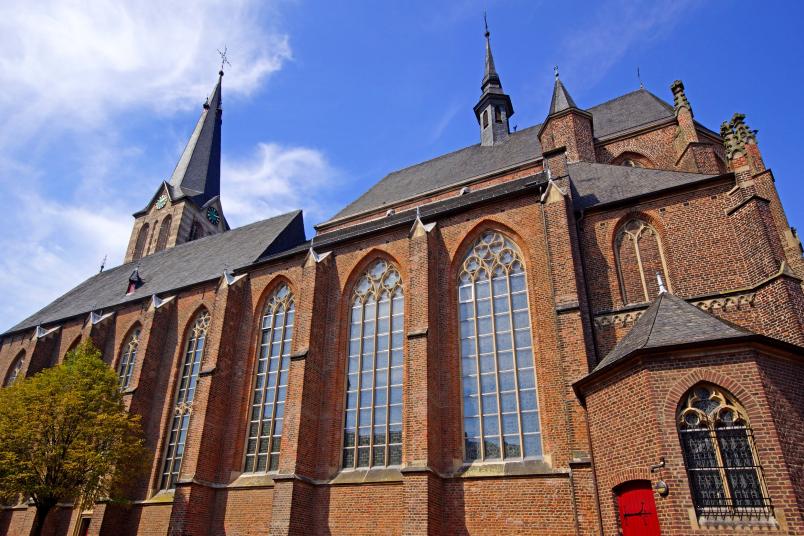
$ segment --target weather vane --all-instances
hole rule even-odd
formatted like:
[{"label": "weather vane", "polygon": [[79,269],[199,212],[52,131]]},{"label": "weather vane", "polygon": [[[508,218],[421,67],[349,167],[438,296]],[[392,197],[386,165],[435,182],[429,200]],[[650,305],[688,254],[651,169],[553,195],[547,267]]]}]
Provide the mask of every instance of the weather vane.
[{"label": "weather vane", "polygon": [[487,19],[487,15],[485,10],[483,15],[484,21],[484,25],[486,38],[487,37],[490,35],[488,28]]},{"label": "weather vane", "polygon": [[228,49],[226,45],[223,51],[217,50],[218,53],[221,57],[221,64],[220,71],[223,72],[224,66],[225,65],[227,65],[231,67],[231,63],[229,61],[227,57],[227,53]]},{"label": "weather vane", "polygon": [[554,71],[555,79],[558,80],[559,78],[559,69],[558,65],[555,65],[554,67]]}]

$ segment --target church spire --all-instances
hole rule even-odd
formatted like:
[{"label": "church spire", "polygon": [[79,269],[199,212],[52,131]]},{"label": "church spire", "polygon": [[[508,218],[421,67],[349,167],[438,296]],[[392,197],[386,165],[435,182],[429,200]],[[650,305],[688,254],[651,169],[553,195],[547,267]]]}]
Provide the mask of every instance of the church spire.
[{"label": "church spire", "polygon": [[223,70],[221,69],[216,86],[204,104],[200,117],[192,134],[181,156],[169,182],[179,195],[184,195],[191,198],[200,207],[213,198],[220,195],[221,139],[222,110],[221,99]]},{"label": "church spire", "polygon": [[496,70],[490,44],[490,34],[484,13],[485,40],[486,44],[484,74],[481,85],[481,97],[473,109],[481,129],[481,146],[493,146],[507,139],[510,135],[509,124],[509,118],[514,112],[510,97],[503,91],[499,75]]},{"label": "church spire", "polygon": [[554,88],[548,117],[571,108],[577,108],[577,106],[567,90],[561,81],[559,75],[558,66],[554,66],[555,79]]}]

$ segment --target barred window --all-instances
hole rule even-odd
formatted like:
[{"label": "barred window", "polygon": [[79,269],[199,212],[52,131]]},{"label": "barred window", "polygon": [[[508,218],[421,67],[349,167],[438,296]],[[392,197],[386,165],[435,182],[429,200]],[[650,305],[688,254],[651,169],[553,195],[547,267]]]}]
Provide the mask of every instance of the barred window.
[{"label": "barred window", "polygon": [[343,468],[400,465],[402,460],[402,388],[403,366],[403,318],[404,310],[402,280],[396,268],[383,259],[374,262],[356,284],[351,306],[349,330],[349,350],[346,393],[343,458]]},{"label": "barred window", "polygon": [[180,376],[175,398],[174,408],[166,446],[164,461],[160,481],[160,489],[172,489],[178,477],[183,457],[198,375],[203,354],[207,332],[210,322],[210,315],[208,311],[203,311],[198,314],[189,331],[182,363],[179,372]]},{"label": "barred window", "polygon": [[686,469],[696,510],[699,516],[735,516],[743,517],[766,516],[771,515],[771,504],[763,479],[754,443],[753,434],[744,409],[734,397],[719,387],[704,383],[693,387],[685,396],[679,409],[677,420]]},{"label": "barred window", "polygon": [[9,369],[3,384],[4,388],[5,387],[12,385],[19,377],[21,373],[24,362],[25,355],[24,351],[21,351],[12,363],[11,367]]},{"label": "barred window", "polygon": [[260,347],[254,374],[253,392],[244,465],[244,472],[274,470],[278,468],[291,348],[295,310],[293,296],[288,286],[282,283],[269,298],[262,317]]},{"label": "barred window", "polygon": [[136,327],[127,339],[123,347],[118,368],[118,375],[121,387],[124,389],[129,386],[136,361],[136,357],[139,343],[140,332],[140,328]]},{"label": "barred window", "polygon": [[480,460],[537,458],[542,456],[541,438],[531,331],[524,267],[519,250],[510,239],[498,232],[488,231],[479,238],[465,258],[458,282],[465,453],[466,461]]},{"label": "barred window", "polygon": [[624,304],[648,302],[658,296],[659,287],[656,275],[660,273],[672,292],[670,281],[667,276],[666,261],[659,235],[653,227],[641,219],[631,219],[619,228],[615,241],[615,255],[621,292]]}]

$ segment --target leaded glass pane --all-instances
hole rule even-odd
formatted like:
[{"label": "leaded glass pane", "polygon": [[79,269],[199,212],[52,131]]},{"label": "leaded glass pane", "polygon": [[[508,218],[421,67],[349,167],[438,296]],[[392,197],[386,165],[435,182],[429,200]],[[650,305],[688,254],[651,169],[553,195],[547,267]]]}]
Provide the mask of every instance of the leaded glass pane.
[{"label": "leaded glass pane", "polygon": [[345,409],[343,467],[347,468],[401,465],[402,395],[403,369],[402,371],[404,313],[402,283],[397,269],[383,259],[372,264],[355,286],[349,322],[350,330]]},{"label": "leaded glass pane", "polygon": [[[248,428],[244,468],[244,472],[265,471],[272,471],[278,468],[289,367],[295,310],[294,298],[288,286],[281,283],[267,300],[261,321],[262,330],[255,369],[252,399],[252,413]],[[256,458],[256,465],[249,460]]]},{"label": "leaded glass pane", "polygon": [[[532,339],[524,268],[519,251],[512,241],[500,233],[489,230],[481,236],[466,256],[459,278],[459,314],[462,381],[464,400],[464,434],[466,460],[533,458],[542,457],[536,391],[536,378],[533,366]],[[529,410],[527,427],[522,419],[524,410]]]},{"label": "leaded glass pane", "polygon": [[124,389],[129,386],[136,361],[136,357],[139,343],[140,333],[140,328],[136,328],[127,339],[122,351],[118,369],[118,375],[121,388]]},{"label": "leaded glass pane", "polygon": [[196,318],[189,333],[183,358],[179,373],[179,380],[167,443],[160,481],[160,489],[172,489],[178,477],[185,448],[185,442],[191,414],[196,382],[201,362],[206,335],[210,324],[210,314],[206,311],[202,311]]}]

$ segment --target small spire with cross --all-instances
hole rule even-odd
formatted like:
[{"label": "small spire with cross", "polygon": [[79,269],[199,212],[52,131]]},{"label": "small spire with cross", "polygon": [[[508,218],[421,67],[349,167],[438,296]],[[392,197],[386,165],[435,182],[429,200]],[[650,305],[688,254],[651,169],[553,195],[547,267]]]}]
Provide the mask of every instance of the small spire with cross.
[{"label": "small spire with cross", "polygon": [[657,272],[656,275],[659,288],[659,294],[662,294],[667,292],[661,273]]},{"label": "small spire with cross", "polygon": [[485,36],[487,39],[490,35],[490,33],[488,28],[487,19],[487,14],[485,10],[484,12],[484,20]]},{"label": "small spire with cross", "polygon": [[555,65],[554,68],[554,75],[556,80],[560,79],[559,78],[559,69],[558,65]]}]

